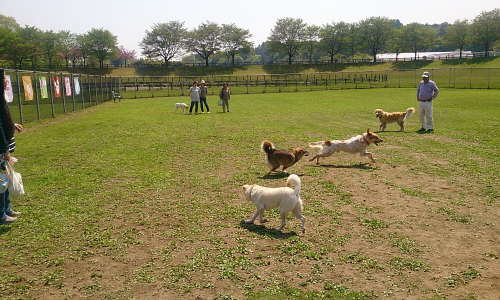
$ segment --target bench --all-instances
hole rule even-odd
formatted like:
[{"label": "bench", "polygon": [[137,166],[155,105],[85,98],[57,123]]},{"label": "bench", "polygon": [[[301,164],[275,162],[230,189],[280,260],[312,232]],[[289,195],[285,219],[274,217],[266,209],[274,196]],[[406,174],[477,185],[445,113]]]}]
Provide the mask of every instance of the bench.
[{"label": "bench", "polygon": [[114,103],[116,100],[116,99],[120,99],[118,100],[121,101],[121,96],[119,95],[120,94],[113,91],[111,91],[113,98]]}]

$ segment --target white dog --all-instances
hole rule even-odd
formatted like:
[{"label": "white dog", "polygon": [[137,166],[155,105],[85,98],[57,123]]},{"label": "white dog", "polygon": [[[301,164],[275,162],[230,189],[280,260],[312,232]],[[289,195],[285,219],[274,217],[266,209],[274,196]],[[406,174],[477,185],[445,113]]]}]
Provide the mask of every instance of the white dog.
[{"label": "white dog", "polygon": [[368,129],[366,133],[353,137],[348,140],[329,140],[317,142],[313,142],[308,145],[311,147],[320,148],[320,153],[314,156],[310,161],[317,160],[317,164],[319,164],[319,158],[324,157],[328,157],[337,152],[344,152],[354,154],[358,153],[362,156],[367,156],[373,163],[376,160],[373,158],[372,153],[367,151],[367,147],[371,144],[375,144],[376,146],[383,141],[380,137]]},{"label": "white dog", "polygon": [[[282,221],[281,226],[275,229],[280,232],[286,223],[286,215],[291,212],[299,219],[302,221],[302,232],[305,233],[305,218],[302,214],[302,206],[303,202],[300,198],[300,191],[301,183],[300,178],[295,174],[293,174],[288,177],[286,187],[272,188],[265,187],[258,185],[244,185],[243,188],[246,199],[252,202],[257,208],[255,213],[251,219],[242,221],[247,224],[252,224],[259,215],[261,224],[268,221],[263,216],[264,210],[271,210],[279,207],[281,219]],[[293,189],[289,186],[294,185]]]},{"label": "white dog", "polygon": [[185,109],[186,111],[186,113],[189,107],[187,104],[183,103],[175,103],[175,112],[178,113],[178,110],[182,108],[182,113],[184,114]]}]

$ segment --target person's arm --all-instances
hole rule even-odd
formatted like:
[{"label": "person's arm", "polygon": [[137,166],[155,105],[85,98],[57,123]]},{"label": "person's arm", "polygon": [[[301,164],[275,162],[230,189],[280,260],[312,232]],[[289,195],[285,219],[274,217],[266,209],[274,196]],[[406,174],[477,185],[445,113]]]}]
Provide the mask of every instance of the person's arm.
[{"label": "person's arm", "polygon": [[434,99],[438,96],[439,92],[439,90],[436,84],[434,82],[433,86],[434,85],[433,95],[432,98]]},{"label": "person's arm", "polygon": [[2,157],[3,155],[4,160],[9,160],[10,158],[10,154],[8,146],[8,143],[5,136],[1,120],[0,121],[0,150]]}]

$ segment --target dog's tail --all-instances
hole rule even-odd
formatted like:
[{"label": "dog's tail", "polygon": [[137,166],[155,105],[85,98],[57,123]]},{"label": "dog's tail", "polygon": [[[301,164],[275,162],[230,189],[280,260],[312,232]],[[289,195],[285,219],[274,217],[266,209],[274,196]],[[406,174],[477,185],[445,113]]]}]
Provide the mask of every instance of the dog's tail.
[{"label": "dog's tail", "polygon": [[415,111],[416,110],[412,107],[411,107],[407,109],[405,116],[403,120],[403,121],[407,121],[405,120],[408,119]]},{"label": "dog's tail", "polygon": [[323,148],[323,147],[328,146],[330,145],[330,141],[320,141],[318,142],[313,142],[309,143],[309,147],[316,148],[324,149]]},{"label": "dog's tail", "polygon": [[268,140],[264,140],[261,145],[261,150],[267,154],[275,153],[273,152],[276,150],[273,144]]},{"label": "dog's tail", "polygon": [[301,185],[301,181],[298,175],[294,174],[291,174],[288,178],[286,183],[287,187],[291,187],[293,184],[295,194],[298,195],[300,194]]}]

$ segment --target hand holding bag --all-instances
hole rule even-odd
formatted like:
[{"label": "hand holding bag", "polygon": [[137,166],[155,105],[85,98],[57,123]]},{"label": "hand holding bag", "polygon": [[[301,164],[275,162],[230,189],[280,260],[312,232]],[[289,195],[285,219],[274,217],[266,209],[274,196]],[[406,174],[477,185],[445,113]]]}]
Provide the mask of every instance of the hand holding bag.
[{"label": "hand holding bag", "polygon": [[0,166],[0,193],[2,193],[2,194],[8,189],[9,183],[9,170],[7,169],[7,165],[6,161],[3,161]]},{"label": "hand holding bag", "polygon": [[8,187],[9,193],[12,198],[17,198],[22,196],[25,194],[21,174],[17,172],[15,172],[13,168],[9,163],[8,165],[9,179],[8,183]]},{"label": "hand holding bag", "polygon": [[222,99],[218,101],[218,105],[221,106],[223,106],[224,103]]}]

